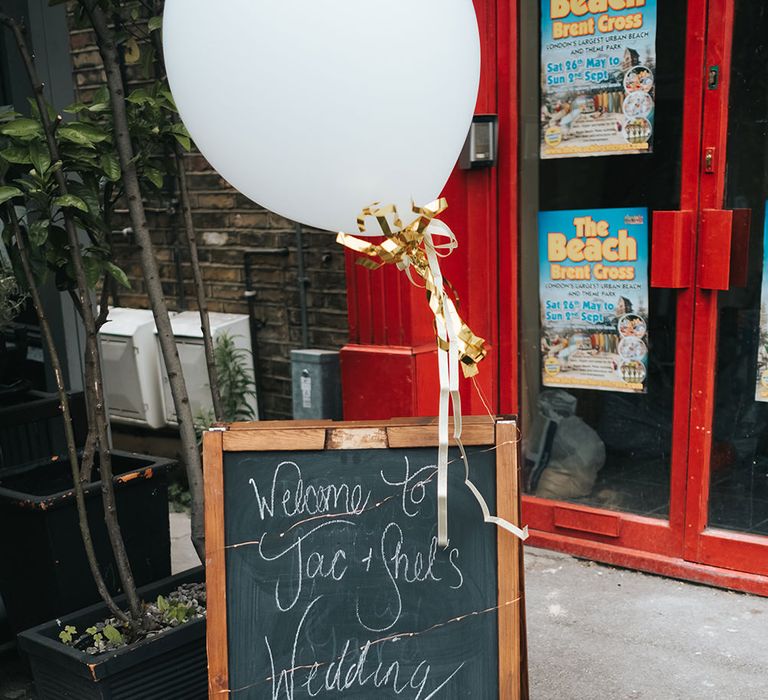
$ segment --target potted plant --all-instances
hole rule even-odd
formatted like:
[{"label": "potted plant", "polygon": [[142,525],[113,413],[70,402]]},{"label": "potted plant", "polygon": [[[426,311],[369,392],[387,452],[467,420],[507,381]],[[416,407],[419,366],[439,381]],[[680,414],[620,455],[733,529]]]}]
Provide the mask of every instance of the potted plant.
[{"label": "potted plant", "polygon": [[[104,605],[96,605],[19,634],[19,647],[29,656],[38,698],[76,698],[80,700],[105,700],[119,697],[146,700],[192,700],[207,698],[207,661],[205,645],[205,596],[201,567],[138,590],[141,599],[150,603],[145,606],[145,638],[127,645],[117,622]],[[121,607],[128,602],[121,596],[114,601]]]},{"label": "potted plant", "polygon": [[[192,698],[206,695],[203,610],[204,594],[180,585],[203,580],[201,570],[139,590],[127,527],[118,514],[129,490],[121,486],[155,479],[157,466],[144,464],[122,471],[122,455],[111,450],[97,334],[108,318],[112,285],[128,285],[127,277],[112,258],[109,240],[111,215],[118,200],[128,207],[135,239],[141,249],[145,278],[179,419],[182,451],[191,493],[193,542],[203,559],[202,469],[192,416],[144,211],[144,197],[159,189],[166,177],[177,177],[192,251],[195,243],[179,148],[190,144],[166,85],[160,80],[128,93],[121,68],[119,48],[135,40],[114,19],[127,16],[150,33],[159,27],[158,17],[141,19],[135,5],[105,0],[83,0],[73,3],[77,15],[95,31],[108,82],[88,104],[74,104],[65,120],[48,105],[22,28],[12,17],[0,12],[0,21],[12,30],[35,94],[31,115],[0,113],[0,215],[15,274],[30,295],[56,381],[66,440],[66,463],[70,471],[65,497],[76,506],[76,519],[83,546],[83,558],[104,604],[56,620],[19,636],[20,644],[32,660],[40,697],[112,697],[117,683],[130,683],[132,697]],[[71,297],[85,330],[85,400],[89,431],[81,450],[74,434],[71,401],[64,385],[61,365],[38,289],[48,278]],[[93,525],[102,514],[112,567],[104,570]],[[209,374],[216,372],[210,333],[206,336]],[[213,376],[215,418],[223,416]],[[129,667],[133,669],[121,682],[105,680]],[[89,496],[99,494],[98,514],[89,509]],[[208,325],[200,290],[201,326]],[[41,497],[47,511],[54,510],[50,497]],[[124,594],[117,598],[110,583],[116,583]],[[149,685],[141,686],[144,673]]]}]

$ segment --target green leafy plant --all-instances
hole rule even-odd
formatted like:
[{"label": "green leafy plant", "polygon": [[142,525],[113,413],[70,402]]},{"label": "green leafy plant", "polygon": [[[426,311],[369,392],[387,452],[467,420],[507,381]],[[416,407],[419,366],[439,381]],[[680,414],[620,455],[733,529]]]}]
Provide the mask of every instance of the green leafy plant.
[{"label": "green leafy plant", "polygon": [[102,653],[119,649],[127,645],[171,629],[195,619],[205,618],[206,614],[206,599],[205,584],[191,584],[187,583],[179,586],[165,596],[159,595],[156,600],[142,604],[141,612],[144,623],[140,630],[136,630],[131,623],[112,617],[100,621],[86,628],[82,634],[72,625],[65,626],[58,635],[61,642],[71,647],[93,654]]},{"label": "green leafy plant", "polygon": [[123,633],[119,631],[114,624],[106,623],[100,623],[86,628],[83,635],[79,634],[75,626],[67,625],[58,635],[61,642],[67,645],[95,650],[100,652],[121,647],[126,644],[126,639]]},{"label": "green leafy plant", "polygon": [[[54,131],[59,159],[52,163],[40,112],[35,101],[31,101],[31,117],[8,111],[0,114],[0,205],[8,201],[24,209],[19,222],[25,226],[31,243],[31,262],[37,281],[43,284],[52,275],[60,290],[73,290],[77,283],[70,244],[63,226],[65,213],[89,237],[81,251],[88,284],[93,289],[106,275],[124,287],[130,287],[127,275],[113,260],[110,243],[111,223],[114,208],[125,193],[121,181],[122,171],[114,140],[113,119],[109,91],[103,86],[89,103],[76,103],[64,110],[69,119],[60,122],[52,108],[46,104],[50,121],[60,124]],[[165,82],[158,81],[131,92],[126,99],[129,126],[133,139],[142,146],[136,153],[135,164],[144,190],[150,194],[163,188],[165,178],[174,172],[166,155],[176,142],[189,148],[190,140],[185,128],[175,120],[176,107]],[[64,174],[68,185],[66,193],[61,193],[56,176],[59,171]],[[5,226],[5,242],[11,251],[12,226]],[[2,217],[9,223],[7,212]]]},{"label": "green leafy plant", "polygon": [[123,645],[125,642],[123,635],[112,625],[106,625],[102,631],[105,638],[110,642],[115,645]]},{"label": "green leafy plant", "polygon": [[165,623],[170,625],[184,623],[189,619],[193,612],[192,608],[178,601],[168,600],[161,595],[157,599],[156,604],[159,610],[162,614],[162,618]]},{"label": "green leafy plant", "polygon": [[[101,644],[117,644],[117,634],[137,637],[146,625],[118,520],[115,499],[108,419],[106,414],[98,332],[107,319],[111,288],[116,284],[128,286],[128,277],[113,258],[111,247],[112,214],[118,202],[127,207],[157,325],[174,399],[179,407],[179,428],[192,499],[192,540],[203,558],[204,532],[202,517],[202,468],[180,362],[174,350],[167,305],[164,298],[145,207],[170,178],[184,180],[181,149],[191,146],[188,134],[180,122],[163,74],[159,37],[161,2],[139,3],[120,0],[74,0],[68,10],[94,33],[107,84],[86,102],[78,102],[59,114],[44,100],[45,90],[22,22],[0,7],[0,23],[11,32],[34,95],[27,113],[0,111],[0,214],[4,246],[19,285],[30,294],[54,374],[61,403],[80,528],[88,563],[99,593],[120,627],[97,629]],[[61,364],[38,288],[50,280],[71,297],[83,323],[85,340],[84,361],[89,430],[82,459],[78,455]],[[97,560],[84,503],[83,487],[91,478],[98,453],[106,525],[120,583],[127,598],[128,610],[123,610],[112,597]],[[142,86],[131,91],[125,83],[141,60]],[[101,298],[97,311],[91,291],[101,286]]]},{"label": "green leafy plant", "polygon": [[67,644],[71,644],[77,634],[77,630],[74,626],[68,625],[59,633],[59,638],[63,643]]},{"label": "green leafy plant", "polygon": [[20,289],[12,270],[6,265],[0,256],[0,330],[8,326],[18,314],[26,300],[26,296]]},{"label": "green leafy plant", "polygon": [[[256,415],[250,400],[256,396],[255,383],[251,368],[251,352],[237,346],[234,338],[224,332],[215,339],[214,353],[216,369],[219,384],[224,422],[248,421],[255,419]],[[199,433],[210,427],[215,421],[212,410],[197,415],[196,425]]]},{"label": "green leafy plant", "polygon": [[248,370],[251,362],[251,352],[236,346],[235,339],[224,333],[216,338],[214,350],[217,374],[221,392],[223,412],[227,422],[251,420],[255,418],[255,413],[249,399],[255,396],[255,385],[252,372]]}]

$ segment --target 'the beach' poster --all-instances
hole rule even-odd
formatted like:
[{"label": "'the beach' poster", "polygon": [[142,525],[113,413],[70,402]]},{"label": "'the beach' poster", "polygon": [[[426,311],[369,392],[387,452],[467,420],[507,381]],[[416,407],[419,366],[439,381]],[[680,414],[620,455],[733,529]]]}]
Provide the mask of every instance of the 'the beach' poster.
[{"label": "'the beach' poster", "polygon": [[539,218],[541,345],[543,386],[580,388],[631,393],[645,393],[648,367],[648,295],[648,210],[644,208],[541,211]]},{"label": "'the beach' poster", "polygon": [[653,146],[655,98],[657,0],[542,0],[541,45],[541,158],[558,158],[651,153]]}]

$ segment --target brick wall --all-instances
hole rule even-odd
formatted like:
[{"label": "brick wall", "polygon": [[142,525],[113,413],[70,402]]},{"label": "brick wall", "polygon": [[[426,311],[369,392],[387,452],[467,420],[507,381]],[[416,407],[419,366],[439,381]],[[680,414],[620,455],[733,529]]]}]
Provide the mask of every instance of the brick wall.
[{"label": "brick wall", "polygon": [[[264,322],[258,336],[261,394],[264,417],[274,419],[291,417],[290,350],[301,346],[301,330],[296,236],[293,223],[259,207],[229,186],[198,153],[187,156],[186,163],[206,294],[211,311],[248,314],[248,305],[245,299],[245,256],[249,253],[253,262],[256,317]],[[309,346],[322,349],[339,349],[347,340],[346,293],[343,252],[335,242],[335,234],[306,229],[303,236],[308,295]],[[175,310],[196,308],[181,218],[170,214],[164,201],[146,202],[165,292],[170,307]],[[133,289],[119,292],[120,306],[148,308],[142,276],[125,212],[117,212],[113,238],[116,261],[129,275]],[[70,35],[74,78],[79,101],[87,101],[104,80],[100,59],[89,31],[73,28]],[[259,250],[288,248],[288,256],[265,254]]]}]

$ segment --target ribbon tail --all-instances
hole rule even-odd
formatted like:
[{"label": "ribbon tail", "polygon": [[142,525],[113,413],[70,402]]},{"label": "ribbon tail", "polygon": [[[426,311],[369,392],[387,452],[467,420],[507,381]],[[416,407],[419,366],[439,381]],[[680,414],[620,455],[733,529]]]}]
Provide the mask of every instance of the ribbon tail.
[{"label": "ribbon tail", "polygon": [[[448,351],[449,359],[449,389],[454,419],[454,436],[465,467],[465,484],[477,501],[483,514],[484,522],[495,525],[513,534],[523,541],[528,539],[528,528],[521,529],[505,519],[492,515],[485,499],[470,478],[469,460],[464,446],[461,440],[462,428],[462,420],[461,399],[459,389],[459,355],[460,351],[459,336],[462,327],[462,323],[454,303],[445,293],[440,279],[441,284],[439,288],[442,295],[442,301],[447,328],[449,347]],[[432,242],[427,231],[425,237],[428,243]]]},{"label": "ribbon tail", "polygon": [[463,459],[466,459],[465,449],[461,440],[462,432],[462,417],[461,398],[459,390],[459,356],[460,352],[457,323],[457,313],[452,302],[443,291],[443,301],[447,325],[449,345],[448,355],[449,369],[449,392],[454,423],[454,431],[453,436],[461,452]]},{"label": "ribbon tail", "polygon": [[483,514],[484,522],[495,525],[504,529],[516,536],[522,541],[527,540],[529,536],[528,525],[521,529],[505,519],[491,515],[490,510],[485,499],[470,478],[469,461],[463,444],[459,441],[459,448],[465,468],[465,484],[475,498],[480,507]]},{"label": "ribbon tail", "polygon": [[448,529],[448,468],[449,412],[453,386],[452,367],[455,344],[451,342],[451,323],[444,313],[446,297],[439,262],[428,226],[423,233],[427,258],[433,281],[433,291],[435,308],[444,312],[435,314],[435,318],[438,341],[438,354],[440,389],[439,411],[437,496],[438,546],[445,548],[449,544]]},{"label": "ribbon tail", "polygon": [[508,531],[523,541],[527,540],[529,535],[527,526],[521,529],[503,518],[492,516],[485,500],[479,491],[469,478],[466,478],[465,483],[474,496],[480,506],[483,513],[483,518],[486,523],[493,524]]},{"label": "ribbon tail", "polygon": [[[450,395],[448,374],[449,368],[449,362],[448,353],[439,348],[438,354],[440,385],[439,423],[438,438],[439,445],[438,452],[437,497],[438,531],[438,546],[446,548],[449,542],[448,533],[448,482],[449,400]],[[445,330],[441,321],[438,321],[438,334],[445,341]]]},{"label": "ribbon tail", "polygon": [[[462,414],[459,387],[459,367],[466,378],[477,374],[477,365],[486,355],[485,341],[473,333],[460,317],[454,302],[446,292],[438,258],[448,256],[458,245],[456,236],[446,224],[436,219],[447,207],[446,199],[439,199],[423,207],[412,206],[417,218],[404,227],[394,205],[379,206],[378,202],[363,210],[357,221],[360,238],[339,232],[337,242],[364,257],[357,262],[372,270],[391,263],[405,273],[411,283],[417,286],[417,276],[423,279],[430,306],[435,318],[440,386],[437,482],[437,515],[438,545],[448,547],[448,476],[449,418],[452,412],[454,419],[453,436],[457,443],[466,466],[466,483],[480,503],[487,522],[494,522],[507,529],[514,527],[490,516],[487,506],[469,479],[468,462],[462,441]],[[368,218],[376,219],[380,233],[372,234],[365,231]],[[386,237],[382,243],[375,243],[368,240],[373,235]]]}]

